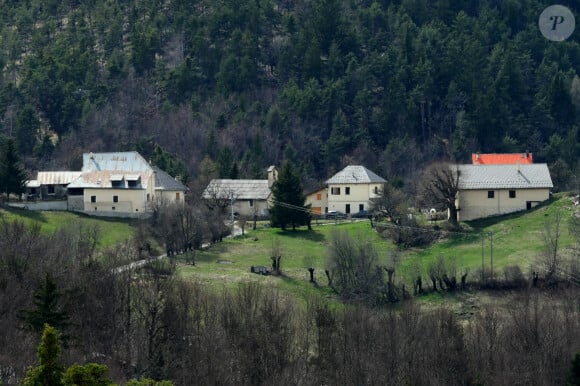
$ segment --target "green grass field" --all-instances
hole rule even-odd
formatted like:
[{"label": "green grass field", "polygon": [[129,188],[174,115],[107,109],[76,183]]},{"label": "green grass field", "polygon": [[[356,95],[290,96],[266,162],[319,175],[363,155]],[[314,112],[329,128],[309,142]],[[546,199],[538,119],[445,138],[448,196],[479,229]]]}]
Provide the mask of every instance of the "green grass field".
[{"label": "green grass field", "polygon": [[[324,271],[327,249],[333,230],[344,230],[354,238],[367,240],[375,245],[382,259],[386,260],[391,249],[395,248],[390,242],[381,238],[370,226],[368,221],[354,222],[346,221],[342,223],[314,226],[312,232],[302,228],[294,232],[262,227],[245,235],[219,243],[206,250],[196,252],[196,266],[181,265],[179,271],[183,276],[204,282],[210,286],[228,286],[243,281],[256,280],[303,297],[314,294],[329,296],[333,293],[328,287]],[[440,256],[444,257],[447,263],[455,267],[459,276],[465,269],[470,271],[469,281],[478,277],[482,262],[482,238],[485,269],[489,271],[492,233],[494,269],[497,275],[502,275],[503,267],[517,264],[525,274],[529,271],[530,264],[536,264],[544,246],[543,237],[545,222],[553,219],[556,211],[561,210],[564,215],[561,227],[560,250],[565,250],[573,241],[566,224],[572,214],[570,198],[557,197],[546,204],[526,212],[473,222],[465,225],[466,231],[446,235],[444,239],[427,248],[401,251],[402,259],[396,273],[399,279],[411,280],[418,268],[425,275],[430,264]],[[257,275],[250,272],[250,266],[271,266],[270,256],[276,247],[281,251],[283,277]],[[318,286],[309,282],[308,267],[314,267]]]},{"label": "green grass field", "polygon": [[33,211],[21,209],[10,209],[0,209],[0,221],[4,220],[8,221],[19,220],[29,224],[35,223],[40,224],[42,233],[48,234],[52,233],[61,228],[69,226],[76,226],[80,224],[89,227],[98,226],[100,234],[99,237],[99,247],[108,247],[125,241],[131,238],[135,230],[131,225],[131,221],[122,219],[107,219],[90,217],[70,212],[50,211]]},{"label": "green grass field", "polygon": [[544,247],[544,237],[546,222],[553,221],[558,210],[562,213],[560,246],[562,254],[573,244],[573,238],[569,231],[568,224],[573,213],[571,200],[567,197],[559,196],[549,202],[530,211],[471,222],[467,224],[469,228],[466,233],[451,234],[444,240],[424,249],[410,252],[400,268],[404,275],[409,275],[418,266],[424,274],[431,263],[441,256],[455,265],[458,273],[468,270],[472,276],[482,267],[482,255],[485,271],[490,269],[492,254],[494,271],[498,274],[502,274],[504,266],[515,265],[520,267],[524,273],[528,272],[531,266],[536,266]]}]

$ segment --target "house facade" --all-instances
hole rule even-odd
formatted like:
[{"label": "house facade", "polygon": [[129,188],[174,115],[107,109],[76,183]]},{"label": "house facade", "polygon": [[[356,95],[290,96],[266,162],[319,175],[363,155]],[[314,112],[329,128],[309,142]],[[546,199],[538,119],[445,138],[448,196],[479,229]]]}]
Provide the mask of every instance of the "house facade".
[{"label": "house facade", "polygon": [[339,211],[348,214],[353,214],[370,208],[371,199],[379,197],[381,193],[386,180],[376,174],[365,167],[360,165],[349,165],[326,181],[328,197],[328,211]]},{"label": "house facade", "polygon": [[223,202],[230,201],[230,210],[248,218],[263,217],[268,215],[270,206],[270,200],[272,196],[271,187],[277,179],[278,171],[276,167],[270,166],[268,169],[268,179],[261,180],[255,179],[212,179],[204,191],[202,197],[206,200],[218,200]]},{"label": "house facade", "polygon": [[311,213],[315,215],[321,215],[328,212],[328,191],[326,187],[315,190],[309,193],[306,193],[305,198],[305,205],[310,207]]},{"label": "house facade", "polygon": [[459,189],[456,199],[456,206],[458,210],[458,221],[467,221],[491,216],[507,214],[532,208],[540,203],[549,199],[550,191],[553,186],[547,164],[493,164],[491,165],[458,165],[459,175]]},{"label": "house facade", "polygon": [[169,203],[182,202],[187,188],[177,180],[168,185],[168,180],[172,178],[159,169],[152,166],[138,152],[117,152],[113,153],[83,153],[83,166],[79,177],[67,185],[68,205],[68,210],[83,212],[91,215],[119,217],[140,217],[149,215],[151,211],[153,202],[159,202],[162,198]]}]

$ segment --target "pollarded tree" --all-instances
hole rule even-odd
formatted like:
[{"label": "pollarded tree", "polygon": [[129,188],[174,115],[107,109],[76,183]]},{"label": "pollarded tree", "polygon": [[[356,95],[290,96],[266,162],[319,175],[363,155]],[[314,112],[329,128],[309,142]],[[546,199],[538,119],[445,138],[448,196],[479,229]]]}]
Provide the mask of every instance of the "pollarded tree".
[{"label": "pollarded tree", "polygon": [[12,193],[15,194],[20,194],[25,192],[25,183],[28,177],[22,167],[20,157],[17,150],[15,142],[13,139],[9,138],[3,144],[0,153],[0,193],[5,193],[7,197]]},{"label": "pollarded tree", "polygon": [[271,210],[271,220],[272,226],[281,228],[285,230],[287,225],[291,225],[294,231],[297,226],[310,224],[310,214],[304,205],[305,201],[301,182],[298,176],[295,172],[291,163],[287,160],[282,167],[277,180],[272,187],[272,191],[274,200],[274,204]]}]

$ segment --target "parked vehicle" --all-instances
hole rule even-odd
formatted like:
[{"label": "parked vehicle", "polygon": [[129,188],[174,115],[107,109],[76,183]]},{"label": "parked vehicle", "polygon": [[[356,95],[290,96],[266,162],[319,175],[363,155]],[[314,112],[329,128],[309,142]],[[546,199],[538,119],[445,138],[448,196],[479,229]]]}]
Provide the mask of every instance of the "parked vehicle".
[{"label": "parked vehicle", "polygon": [[362,210],[352,215],[353,218],[369,218],[371,217],[371,213],[369,211],[365,210]]},{"label": "parked vehicle", "polygon": [[346,219],[347,217],[348,216],[344,213],[339,211],[330,211],[326,213],[325,217],[328,219]]}]

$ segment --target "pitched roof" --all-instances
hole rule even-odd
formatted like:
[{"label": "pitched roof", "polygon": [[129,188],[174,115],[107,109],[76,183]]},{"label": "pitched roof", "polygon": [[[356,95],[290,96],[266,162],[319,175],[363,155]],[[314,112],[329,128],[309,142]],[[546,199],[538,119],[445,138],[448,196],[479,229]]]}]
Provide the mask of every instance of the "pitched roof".
[{"label": "pitched roof", "polygon": [[129,152],[120,152],[98,153],[83,153],[83,165],[82,170],[83,172],[94,171],[112,171],[135,172],[140,172],[151,171],[151,166],[138,152],[133,151]]},{"label": "pitched roof", "polygon": [[[84,172],[76,179],[69,184],[67,188],[121,188],[123,189],[128,187],[127,181],[138,181],[137,186],[131,187],[135,189],[147,189],[149,179],[153,171],[151,170],[138,173],[133,172],[130,174],[124,174],[123,178],[119,179],[119,171],[114,171],[106,170],[104,171],[96,171]],[[113,181],[121,185],[113,187]]]},{"label": "pitched roof", "polygon": [[486,154],[472,153],[472,164],[476,165],[480,164],[518,164],[516,163],[525,164],[533,164],[533,158],[532,153],[527,152],[525,153],[500,153]]},{"label": "pitched roof", "polygon": [[268,180],[254,180],[232,179],[213,179],[209,184],[204,191],[203,196],[205,198],[210,198],[214,195],[219,198],[228,198],[233,194],[236,199],[249,199],[266,200],[270,196],[271,191],[268,185]]},{"label": "pitched roof", "polygon": [[507,189],[511,188],[515,189],[538,188],[552,188],[553,186],[549,171],[546,164],[523,164],[521,165],[463,165],[453,166],[459,168],[459,189],[464,190],[487,189]]},{"label": "pitched roof", "polygon": [[363,166],[357,165],[349,165],[342,170],[326,181],[326,184],[352,184],[375,183],[384,183],[387,181],[376,174]]},{"label": "pitched roof", "polygon": [[67,185],[72,181],[80,176],[81,172],[77,171],[39,171],[36,179],[39,185]]},{"label": "pitched roof", "polygon": [[186,191],[187,187],[179,181],[172,177],[167,173],[158,167],[153,165],[153,169],[155,173],[155,189],[158,190],[184,191]]}]

